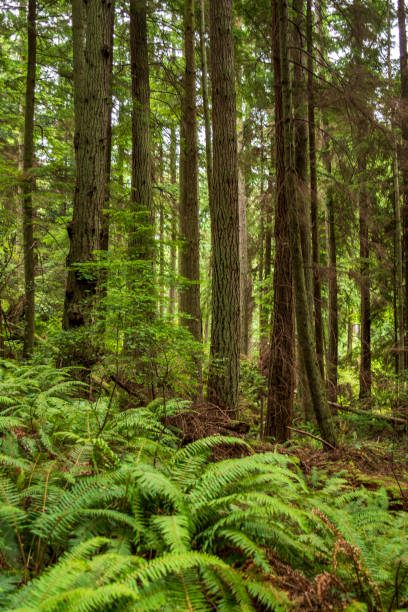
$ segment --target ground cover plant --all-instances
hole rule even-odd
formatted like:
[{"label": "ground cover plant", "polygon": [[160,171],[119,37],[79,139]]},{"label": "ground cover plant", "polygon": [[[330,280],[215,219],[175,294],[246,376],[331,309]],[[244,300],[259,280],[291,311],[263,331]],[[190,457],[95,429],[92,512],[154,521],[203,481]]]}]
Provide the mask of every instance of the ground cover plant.
[{"label": "ground cover plant", "polygon": [[[181,437],[163,424],[163,405],[156,401],[144,408],[121,409],[106,393],[94,402],[77,396],[82,384],[70,379],[65,371],[46,366],[24,366],[2,361],[1,398],[1,562],[2,609],[7,610],[200,610],[260,610],[323,609],[402,610],[408,601],[408,514],[401,509],[390,509],[390,499],[384,486],[371,490],[349,484],[346,471],[331,476],[316,468],[302,472],[300,458],[285,448],[263,451],[242,438],[216,435],[180,446]],[[168,410],[176,410],[172,401]]]}]

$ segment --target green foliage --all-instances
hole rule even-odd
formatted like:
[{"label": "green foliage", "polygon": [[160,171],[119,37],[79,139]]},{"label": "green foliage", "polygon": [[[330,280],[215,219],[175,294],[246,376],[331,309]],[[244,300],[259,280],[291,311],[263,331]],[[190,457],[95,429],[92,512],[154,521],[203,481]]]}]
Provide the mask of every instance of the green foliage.
[{"label": "green foliage", "polygon": [[1,364],[0,397],[0,530],[2,610],[122,610],[245,610],[261,609],[283,611],[293,607],[274,573],[274,555],[312,580],[315,575],[329,571],[346,590],[345,601],[364,604],[370,609],[393,610],[408,602],[408,558],[407,513],[389,511],[387,493],[350,489],[341,477],[321,481],[317,472],[308,484],[294,459],[273,451],[214,461],[214,450],[227,447],[251,451],[247,443],[238,438],[214,436],[177,448],[177,436],[162,425],[162,417],[184,407],[178,400],[157,400],[144,408],[121,411],[112,396],[92,402],[74,397],[82,385],[69,379],[66,372],[46,366],[19,366],[5,360]]}]

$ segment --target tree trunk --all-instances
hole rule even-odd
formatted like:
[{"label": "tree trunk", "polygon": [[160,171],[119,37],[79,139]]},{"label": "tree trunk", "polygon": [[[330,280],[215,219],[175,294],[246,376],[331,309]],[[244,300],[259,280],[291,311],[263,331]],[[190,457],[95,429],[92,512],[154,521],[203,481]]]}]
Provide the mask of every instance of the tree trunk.
[{"label": "tree trunk", "polygon": [[33,223],[33,211],[32,194],[34,183],[33,171],[34,153],[34,120],[36,69],[36,0],[28,0],[27,29],[28,37],[27,60],[27,70],[25,104],[24,143],[23,158],[23,171],[24,175],[22,187],[23,213],[24,264],[25,298],[24,304],[25,316],[23,353],[23,358],[28,358],[32,356],[34,345],[35,305],[35,269]]},{"label": "tree trunk", "polygon": [[171,274],[169,292],[169,312],[172,316],[175,312],[176,300],[176,291],[175,278],[177,270],[177,250],[176,246],[177,234],[177,228],[178,210],[176,192],[175,194],[177,178],[177,153],[176,130],[172,125],[170,136],[170,184],[172,185],[171,200],[172,204],[171,217],[171,235],[170,258],[170,272]]},{"label": "tree trunk", "polygon": [[[369,213],[369,196],[365,182],[366,165],[365,152],[358,154],[359,182],[361,186],[359,189],[359,229],[360,251],[360,283],[361,299],[360,303],[361,333],[361,348],[360,371],[359,379],[360,383],[359,398],[363,399],[371,394],[371,329],[369,259],[369,229],[368,225]],[[360,131],[359,142],[364,138],[363,133]]]},{"label": "tree trunk", "polygon": [[[98,276],[94,269],[80,266],[94,263],[94,251],[100,248],[102,212],[105,200],[107,144],[107,131],[109,107],[110,49],[110,30],[112,6],[111,2],[101,2],[97,0],[88,0],[86,7],[86,39],[83,59],[81,55],[81,40],[77,37],[73,40],[79,44],[79,49],[74,50],[74,57],[77,52],[78,65],[83,66],[83,79],[80,73],[74,81],[74,100],[80,105],[76,114],[75,154],[76,160],[76,178],[72,221],[69,225],[70,249],[67,260],[68,272],[65,297],[63,327],[67,330],[88,327],[92,321],[93,302],[97,292]],[[88,340],[77,344],[73,360],[84,364],[91,363],[95,358],[95,347],[91,348]],[[79,3],[73,3],[73,12]],[[72,22],[78,22],[78,15]]]},{"label": "tree trunk", "polygon": [[290,243],[295,291],[296,317],[298,337],[309,385],[314,410],[322,437],[335,447],[337,443],[334,428],[327,402],[325,391],[318,364],[316,352],[314,348],[312,323],[306,287],[304,263],[302,253],[299,220],[300,211],[297,202],[296,179],[293,162],[293,122],[291,114],[291,89],[288,52],[288,29],[287,0],[278,0],[279,11],[281,66],[283,119],[284,123],[285,185],[285,193],[289,208],[289,221]]},{"label": "tree trunk", "polygon": [[266,350],[270,333],[271,300],[268,298],[269,286],[271,279],[272,253],[272,189],[271,162],[269,170],[268,182],[265,189],[264,177],[266,170],[266,146],[264,136],[264,125],[261,117],[260,132],[261,166],[260,170],[261,176],[261,185],[260,189],[261,195],[261,234],[262,250],[262,262],[261,269],[263,276],[260,280],[263,281],[261,285],[259,322],[260,330],[260,354],[262,355]]},{"label": "tree trunk", "polygon": [[[238,163],[238,197],[239,219],[239,253],[240,275],[240,354],[248,356],[249,336],[249,316],[250,288],[248,264],[248,248],[247,225],[246,196],[246,188],[243,162],[244,140],[244,136],[243,132],[244,128],[241,116],[237,121]],[[238,95],[240,115],[243,115],[242,102],[242,96]],[[237,80],[240,81],[241,75]]]},{"label": "tree trunk", "polygon": [[[200,43],[201,65],[201,86],[202,92],[205,135],[206,167],[208,195],[209,209],[211,215],[212,205],[212,152],[211,129],[211,121],[209,101],[208,72],[208,56],[206,38],[206,4],[205,0],[200,0]],[[204,329],[204,341],[206,345],[208,341],[210,321],[210,290],[206,299],[206,311]],[[211,287],[212,271],[212,263],[213,259],[212,254],[213,250],[211,245],[208,270],[208,286]]]},{"label": "tree trunk", "polygon": [[[402,224],[403,238],[402,251],[404,272],[405,290],[404,331],[404,335],[408,336],[408,61],[405,0],[398,0],[398,16],[400,59],[401,99],[401,132],[402,138],[401,155],[402,195],[403,199],[402,212]],[[405,349],[405,360],[404,367],[408,368],[408,354]]]},{"label": "tree trunk", "polygon": [[201,77],[204,119],[205,129],[206,159],[207,181],[208,189],[209,207],[211,211],[211,196],[212,174],[212,154],[211,131],[211,123],[209,103],[208,80],[208,71],[207,50],[205,38],[206,31],[205,18],[205,0],[200,0],[200,40],[201,62]]},{"label": "tree trunk", "polygon": [[316,153],[315,120],[314,66],[313,55],[313,21],[312,0],[307,0],[307,14],[306,29],[307,37],[308,99],[308,125],[309,147],[310,189],[310,200],[312,243],[313,285],[313,294],[316,348],[322,378],[324,379],[323,336],[322,305],[320,271],[320,252],[318,218],[317,166]]},{"label": "tree trunk", "polygon": [[130,40],[131,62],[132,92],[132,168],[131,191],[131,210],[133,214],[133,223],[129,236],[129,254],[131,259],[146,261],[146,268],[140,273],[146,278],[137,280],[142,280],[142,287],[146,283],[151,284],[153,255],[154,251],[153,240],[152,183],[152,171],[150,129],[150,95],[146,10],[146,0],[130,0]]},{"label": "tree trunk", "polygon": [[394,192],[395,235],[394,239],[395,243],[396,293],[396,308],[397,314],[396,318],[397,338],[397,375],[400,377],[404,369],[404,317],[403,294],[403,277],[402,254],[402,247],[401,238],[402,234],[401,221],[400,193],[399,182],[399,172],[397,151],[394,147],[393,156]]},{"label": "tree trunk", "polygon": [[109,82],[110,86],[109,99],[109,105],[107,121],[106,171],[105,198],[102,220],[100,244],[100,248],[105,254],[105,260],[102,264],[99,281],[100,285],[100,296],[102,303],[101,331],[105,332],[106,316],[106,310],[104,300],[107,296],[108,269],[105,263],[109,248],[109,227],[110,223],[109,216],[110,199],[111,191],[111,167],[112,145],[112,91],[111,87],[113,64],[114,34],[114,1],[112,0],[112,9],[110,15],[110,20],[109,29],[110,33],[109,40]]},{"label": "tree trunk", "polygon": [[[310,316],[313,316],[313,276],[311,244],[310,210],[308,194],[307,159],[308,136],[307,131],[307,96],[304,67],[304,33],[305,29],[304,10],[304,0],[292,0],[292,4],[295,15],[294,22],[290,31],[292,48],[291,57],[293,64],[293,89],[294,127],[294,163],[296,183],[295,183],[298,206],[300,236],[308,305]],[[308,377],[301,347],[298,351],[299,357],[300,381],[300,393],[306,421],[312,420],[312,406],[311,391],[308,385]],[[314,326],[312,330],[313,342],[315,342]],[[297,341],[300,342],[299,335]]]},{"label": "tree trunk", "polygon": [[285,442],[290,436],[289,427],[292,419],[294,384],[294,348],[295,344],[293,288],[291,256],[289,240],[289,219],[285,188],[285,160],[282,97],[282,86],[279,39],[279,23],[276,0],[272,0],[272,46],[274,77],[275,115],[276,186],[275,223],[274,306],[272,331],[271,335],[267,409],[265,429],[265,435],[275,437],[278,442]]},{"label": "tree trunk", "polygon": [[296,176],[296,190],[299,207],[299,224],[301,235],[301,244],[305,270],[304,269],[310,311],[313,312],[313,275],[311,245],[310,208],[309,206],[308,189],[307,155],[308,145],[307,108],[307,93],[305,80],[304,59],[304,36],[305,30],[304,7],[304,0],[292,0],[292,4],[295,15],[295,22],[291,30],[292,47],[291,56],[293,63],[293,83],[292,92],[294,115],[294,164]]},{"label": "tree trunk", "polygon": [[239,309],[239,226],[238,203],[238,169],[236,123],[235,71],[232,0],[210,0],[211,75],[212,79],[213,158],[213,173],[211,226],[213,238],[212,325],[211,336],[210,361],[207,392],[209,401],[225,408],[234,416],[238,413],[240,316]]},{"label": "tree trunk", "polygon": [[184,7],[184,50],[185,64],[181,130],[180,159],[182,177],[180,199],[180,237],[184,242],[179,255],[179,272],[182,277],[187,280],[187,285],[179,291],[179,310],[181,324],[188,328],[195,339],[200,342],[202,337],[202,328],[200,298],[199,223],[198,178],[196,96],[195,79],[195,55],[194,34],[195,30],[194,15],[194,0],[186,0]]},{"label": "tree trunk", "polygon": [[[327,237],[327,262],[329,271],[328,286],[328,337],[327,360],[327,391],[329,401],[337,403],[337,381],[338,359],[338,299],[337,266],[336,239],[335,230],[334,211],[333,190],[331,185],[327,188],[326,199]],[[330,160],[328,157],[325,163],[326,172],[330,177],[331,171],[331,165]]]}]

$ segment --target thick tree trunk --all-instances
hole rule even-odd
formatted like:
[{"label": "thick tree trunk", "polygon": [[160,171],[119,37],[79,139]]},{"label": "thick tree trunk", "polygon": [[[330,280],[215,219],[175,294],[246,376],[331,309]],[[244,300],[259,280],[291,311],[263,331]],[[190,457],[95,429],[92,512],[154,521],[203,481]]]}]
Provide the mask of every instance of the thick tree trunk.
[{"label": "thick tree trunk", "polygon": [[133,214],[133,224],[129,234],[129,254],[131,259],[146,261],[146,268],[139,271],[144,278],[135,279],[145,285],[145,280],[150,285],[152,281],[152,265],[154,249],[152,202],[152,172],[150,126],[150,94],[146,10],[146,0],[130,0],[130,40],[131,62],[132,92],[132,169],[131,192],[131,210]]},{"label": "thick tree trunk", "polygon": [[[404,336],[408,337],[408,61],[405,0],[398,0],[398,16],[400,59],[401,99],[401,115],[400,119],[402,139],[400,167],[401,166],[402,182],[401,189],[403,198],[402,215],[402,226],[403,238],[402,251],[404,272],[405,292],[404,327]],[[408,354],[405,350],[405,360],[404,367],[408,368]]]},{"label": "thick tree trunk", "polygon": [[[110,86],[109,98],[109,105],[107,121],[106,171],[106,178],[104,210],[102,216],[102,221],[100,243],[100,249],[106,253],[105,260],[109,249],[109,226],[110,224],[109,213],[111,190],[111,168],[112,146],[112,90]],[[105,332],[106,316],[106,310],[104,302],[107,296],[108,273],[106,263],[104,263],[100,272],[100,296],[102,303],[101,332]],[[109,31],[110,29],[109,44],[109,84],[111,85],[112,80],[113,60],[114,38],[114,1],[112,0],[112,9],[110,13],[110,18]]]},{"label": "thick tree trunk", "polygon": [[290,241],[295,292],[296,318],[298,338],[308,380],[314,410],[322,437],[335,447],[337,443],[332,420],[327,401],[314,346],[311,316],[307,295],[304,263],[302,253],[299,220],[300,211],[297,202],[296,177],[294,171],[293,158],[293,123],[291,113],[291,89],[288,52],[288,29],[287,0],[278,0],[280,31],[281,70],[282,84],[282,101],[284,128],[285,173],[285,193],[289,208],[289,219]]},{"label": "thick tree trunk", "polygon": [[184,242],[179,255],[179,273],[188,283],[179,293],[179,310],[181,324],[188,328],[195,340],[201,341],[202,335],[202,328],[200,298],[199,233],[198,171],[197,140],[196,96],[195,77],[195,55],[194,34],[195,30],[194,9],[194,0],[186,0],[184,7],[184,53],[185,61],[184,84],[184,94],[182,112],[180,154],[181,173],[182,177],[180,199],[180,237]]},{"label": "thick tree trunk", "polygon": [[272,45],[274,76],[275,116],[276,185],[275,220],[274,308],[270,350],[270,356],[268,386],[268,397],[265,430],[265,435],[275,437],[278,442],[286,441],[290,436],[289,427],[292,419],[294,384],[294,365],[295,352],[294,313],[292,269],[289,239],[289,219],[285,188],[285,164],[284,135],[282,100],[282,86],[279,38],[279,24],[276,0],[272,0]]},{"label": "thick tree trunk", "polygon": [[[112,3],[107,1],[88,0],[86,7],[86,39],[83,59],[81,55],[81,48],[77,49],[78,64],[83,66],[83,78],[79,73],[74,81],[75,99],[79,105],[79,111],[76,115],[75,153],[76,159],[76,178],[72,221],[69,226],[70,248],[67,263],[69,267],[65,297],[63,325],[64,329],[76,329],[91,325],[93,302],[97,292],[98,274],[91,268],[79,268],[84,264],[92,264],[94,260],[94,251],[100,248],[102,214],[105,198],[107,135],[109,104],[110,27],[111,21]],[[95,359],[95,350],[91,348],[88,341],[77,345],[74,361],[89,363]]]},{"label": "thick tree trunk", "polygon": [[25,315],[23,357],[28,358],[32,356],[34,345],[35,305],[35,270],[32,193],[34,184],[33,170],[34,154],[34,120],[36,69],[36,0],[28,0],[27,27],[28,37],[26,91],[25,100],[24,144],[23,155],[23,170],[24,176],[22,185],[23,215],[24,264],[25,298],[24,305]]},{"label": "thick tree trunk", "polygon": [[[299,227],[308,305],[310,312],[310,316],[313,316],[313,274],[311,244],[310,210],[308,194],[307,157],[308,140],[307,117],[307,96],[304,66],[304,35],[305,29],[304,0],[291,0],[294,13],[294,22],[290,30],[291,44],[291,57],[293,64],[293,90],[292,94],[294,114],[294,163],[296,183],[296,195],[298,203]],[[312,403],[311,394],[308,383],[308,377],[301,347],[298,349],[300,376],[300,394],[306,421],[312,420],[312,412],[311,407]],[[315,343],[314,326],[312,330],[313,338]],[[299,335],[297,341],[300,342]]]},{"label": "thick tree trunk", "polygon": [[232,5],[232,0],[210,0],[210,21],[213,136],[213,171],[211,227],[213,238],[212,325],[211,336],[210,361],[207,392],[209,400],[227,409],[232,416],[238,413],[240,317],[239,308],[239,226],[238,203],[238,169],[236,123],[235,70]]},{"label": "thick tree trunk", "polygon": [[324,378],[323,337],[322,304],[321,291],[320,268],[320,252],[318,218],[317,166],[316,151],[315,120],[314,66],[313,55],[313,21],[312,0],[307,0],[307,18],[306,22],[307,44],[308,60],[307,58],[308,77],[307,81],[308,85],[308,125],[309,147],[310,189],[310,200],[312,243],[313,285],[313,294],[316,348],[322,378]]}]

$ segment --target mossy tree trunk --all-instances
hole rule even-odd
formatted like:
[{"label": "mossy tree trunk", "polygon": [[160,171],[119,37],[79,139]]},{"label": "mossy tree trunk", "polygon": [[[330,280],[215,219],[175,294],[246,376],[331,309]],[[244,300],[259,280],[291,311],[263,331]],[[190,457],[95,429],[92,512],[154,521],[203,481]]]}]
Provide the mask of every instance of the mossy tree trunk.
[{"label": "mossy tree trunk", "polygon": [[293,276],[294,280],[296,319],[298,339],[310,390],[313,407],[322,437],[335,447],[337,443],[334,428],[325,393],[323,381],[321,376],[314,344],[313,331],[305,278],[305,269],[302,251],[299,218],[302,212],[297,200],[296,179],[294,162],[293,121],[291,111],[291,85],[289,68],[288,45],[288,8],[286,0],[278,0],[279,14],[281,66],[283,119],[284,125],[284,156],[285,178],[285,194],[289,209],[289,229]]},{"label": "mossy tree trunk", "polygon": [[[79,2],[73,3],[73,11],[79,10],[72,23],[78,27],[74,39],[74,62],[78,68],[78,74],[74,76],[75,126],[76,130],[74,142],[76,165],[76,175],[72,222],[69,225],[70,248],[67,260],[68,272],[64,308],[63,326],[65,330],[84,328],[88,328],[93,320],[93,309],[98,286],[98,275],[93,265],[95,261],[94,252],[100,248],[102,217],[105,195],[108,137],[107,128],[108,124],[110,79],[110,39],[111,35],[112,3],[108,1],[88,0],[85,6]],[[95,358],[95,351],[87,340],[77,345],[73,359],[84,364],[92,362]],[[81,19],[85,22],[85,38],[82,31]]]},{"label": "mossy tree trunk", "polygon": [[307,40],[307,82],[308,104],[308,126],[309,150],[310,194],[311,232],[312,240],[313,288],[314,321],[315,325],[316,349],[322,378],[324,378],[323,331],[321,286],[320,273],[320,251],[318,217],[317,163],[316,153],[315,112],[315,94],[313,50],[313,19],[312,0],[307,0],[306,30]]},{"label": "mossy tree trunk", "polygon": [[291,423],[293,406],[295,353],[294,312],[291,254],[289,239],[289,219],[285,185],[285,162],[281,67],[280,62],[279,27],[277,0],[272,0],[272,30],[271,35],[274,73],[275,121],[276,190],[275,213],[275,229],[274,301],[273,320],[270,347],[267,411],[265,429],[265,435],[275,437],[278,442],[286,441],[291,435],[288,427]]}]

